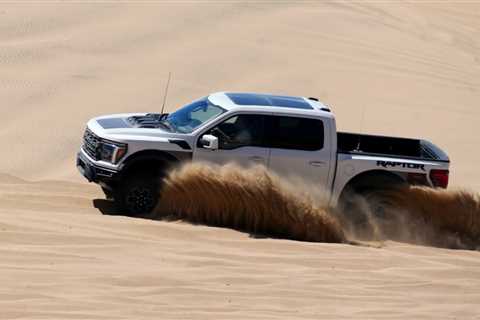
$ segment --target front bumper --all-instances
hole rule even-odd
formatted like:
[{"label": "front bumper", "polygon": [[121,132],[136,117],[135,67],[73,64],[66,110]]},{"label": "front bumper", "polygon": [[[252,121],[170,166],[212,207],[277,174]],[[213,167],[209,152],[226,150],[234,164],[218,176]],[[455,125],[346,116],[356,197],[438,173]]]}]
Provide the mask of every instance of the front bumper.
[{"label": "front bumper", "polygon": [[78,170],[89,182],[93,182],[101,184],[105,184],[119,180],[119,172],[96,165],[89,159],[80,151],[77,155],[77,159],[76,164]]}]

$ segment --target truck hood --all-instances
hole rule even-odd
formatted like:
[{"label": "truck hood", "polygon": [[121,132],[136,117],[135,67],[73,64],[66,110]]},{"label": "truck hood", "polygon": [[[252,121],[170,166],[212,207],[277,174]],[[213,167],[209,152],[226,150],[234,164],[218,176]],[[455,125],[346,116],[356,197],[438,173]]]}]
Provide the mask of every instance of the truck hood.
[{"label": "truck hood", "polygon": [[161,124],[162,114],[156,113],[137,113],[129,114],[121,114],[99,117],[95,119],[100,126],[104,129],[132,128],[154,128],[163,130],[168,132],[168,128]]},{"label": "truck hood", "polygon": [[131,113],[127,114],[117,114],[99,117],[91,119],[88,123],[88,127],[96,134],[103,138],[121,141],[127,139],[137,137],[137,139],[160,138],[166,138],[177,137],[179,134],[169,131],[167,127],[161,125],[159,119],[161,114],[137,113]]}]

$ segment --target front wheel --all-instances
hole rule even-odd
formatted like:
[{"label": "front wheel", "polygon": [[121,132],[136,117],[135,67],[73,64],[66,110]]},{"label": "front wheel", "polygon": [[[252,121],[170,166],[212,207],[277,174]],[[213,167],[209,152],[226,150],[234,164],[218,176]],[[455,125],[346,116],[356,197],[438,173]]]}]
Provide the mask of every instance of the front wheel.
[{"label": "front wheel", "polygon": [[115,192],[113,188],[109,187],[104,187],[102,186],[101,188],[107,200],[114,200],[115,196]]},{"label": "front wheel", "polygon": [[130,216],[142,216],[151,213],[158,203],[160,195],[161,178],[155,179],[144,175],[127,178],[123,182],[115,198],[118,205]]}]

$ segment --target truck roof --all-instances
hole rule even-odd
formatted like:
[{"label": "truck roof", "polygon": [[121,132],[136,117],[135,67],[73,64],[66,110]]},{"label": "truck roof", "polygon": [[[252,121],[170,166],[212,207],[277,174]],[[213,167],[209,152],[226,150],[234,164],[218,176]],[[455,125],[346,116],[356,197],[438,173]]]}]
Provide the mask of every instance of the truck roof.
[{"label": "truck roof", "polygon": [[295,96],[288,96],[268,94],[258,93],[217,92],[209,95],[208,98],[212,103],[228,110],[238,109],[236,110],[263,111],[270,111],[276,113],[290,113],[315,115],[318,116],[320,112],[322,116],[333,117],[333,116],[328,107],[314,98],[310,98]]}]

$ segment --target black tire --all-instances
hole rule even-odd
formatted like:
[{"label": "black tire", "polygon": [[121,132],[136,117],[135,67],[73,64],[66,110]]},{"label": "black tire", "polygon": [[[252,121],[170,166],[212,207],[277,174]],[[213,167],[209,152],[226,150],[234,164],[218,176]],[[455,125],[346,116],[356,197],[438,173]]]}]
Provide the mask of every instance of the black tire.
[{"label": "black tire", "polygon": [[363,192],[353,190],[349,190],[344,192],[339,200],[339,203],[337,207],[337,210],[344,221],[345,225],[357,226],[358,227],[365,224],[368,219],[369,208],[368,207],[368,201],[365,196]]},{"label": "black tire", "polygon": [[389,214],[394,206],[392,200],[389,195],[389,193],[398,190],[394,188],[384,188],[382,189],[373,189],[365,190],[359,195],[366,201],[370,214],[376,219],[380,219],[384,220],[389,219]]},{"label": "black tire", "polygon": [[368,179],[351,186],[343,192],[339,200],[339,204],[337,208],[344,225],[350,227],[352,232],[356,234],[361,238],[369,238],[377,233],[377,223],[388,224],[392,217],[391,215],[394,204],[389,196],[391,191],[397,191],[407,186],[404,181],[388,176],[373,176]]},{"label": "black tire", "polygon": [[406,182],[398,177],[392,175],[380,174],[375,174],[370,176],[366,176],[347,187],[340,197],[339,200],[339,208],[342,210],[358,207],[359,200],[365,200],[369,203],[372,203],[378,206],[379,210],[377,210],[379,214],[382,214],[381,204],[388,204],[388,193],[392,191],[399,190],[409,185]]},{"label": "black tire", "polygon": [[111,188],[103,187],[101,187],[102,190],[105,195],[106,199],[109,200],[114,200],[115,195],[115,191]]},{"label": "black tire", "polygon": [[153,177],[141,172],[140,174],[133,174],[123,180],[115,196],[115,201],[122,211],[124,211],[127,215],[137,217],[145,216],[151,213],[158,203],[160,197],[161,181],[161,176],[155,175]]}]

